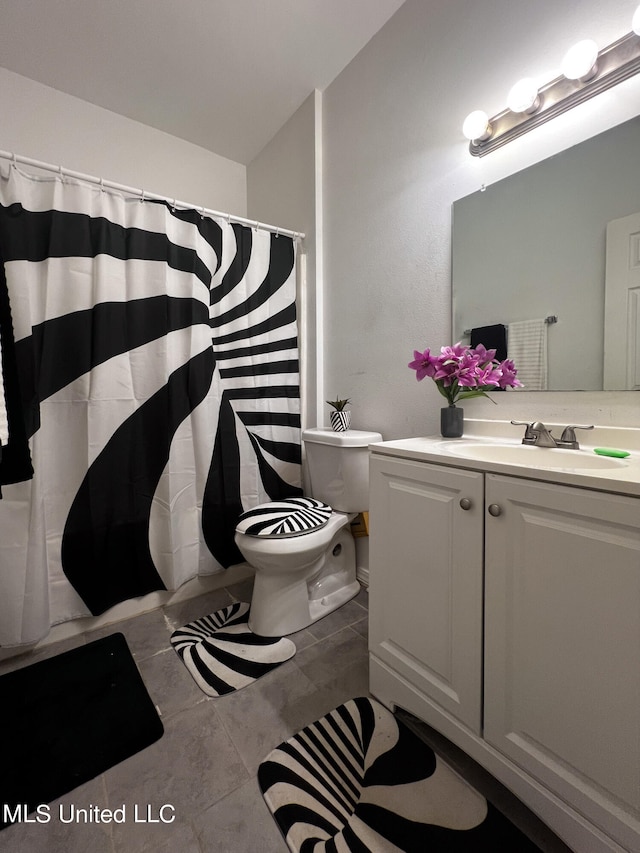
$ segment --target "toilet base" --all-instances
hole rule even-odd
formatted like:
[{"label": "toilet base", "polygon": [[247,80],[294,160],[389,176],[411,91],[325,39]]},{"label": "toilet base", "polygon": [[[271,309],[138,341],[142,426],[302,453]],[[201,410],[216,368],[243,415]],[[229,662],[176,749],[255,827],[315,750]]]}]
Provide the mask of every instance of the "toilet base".
[{"label": "toilet base", "polygon": [[248,624],[251,631],[259,636],[270,637],[280,637],[295,633],[306,628],[334,611],[353,598],[359,593],[361,588],[357,580],[316,601],[307,600],[294,611],[287,611],[285,606],[270,609],[268,614],[264,614],[264,618],[253,618],[253,602],[255,598],[255,588]]},{"label": "toilet base", "polygon": [[359,593],[360,585],[356,578],[355,546],[348,526],[343,526],[333,538],[328,548],[312,569],[303,573],[283,574],[274,574],[256,571],[249,621],[249,629],[258,636],[273,637],[282,637],[302,630],[340,607]]},{"label": "toilet base", "polygon": [[352,583],[326,596],[319,600],[309,602],[309,607],[311,619],[310,624],[315,622],[332,612],[353,598],[359,593],[361,588],[357,580]]}]

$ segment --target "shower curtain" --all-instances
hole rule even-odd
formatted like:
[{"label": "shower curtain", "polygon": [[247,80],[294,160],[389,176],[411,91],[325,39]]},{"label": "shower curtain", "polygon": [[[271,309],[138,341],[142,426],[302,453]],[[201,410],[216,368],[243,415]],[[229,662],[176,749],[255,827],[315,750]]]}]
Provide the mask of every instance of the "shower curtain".
[{"label": "shower curtain", "polygon": [[[29,644],[45,636],[52,624],[80,616],[101,613],[118,602],[156,590],[175,589],[194,576],[214,573],[243,560],[232,539],[239,512],[264,501],[301,493],[299,378],[295,297],[295,241],[168,204],[128,197],[68,178],[27,176],[13,164],[0,177],[0,304],[9,310],[10,341],[3,324],[2,358],[9,422],[9,440],[0,457],[0,645]],[[18,394],[8,387],[13,352]]]}]

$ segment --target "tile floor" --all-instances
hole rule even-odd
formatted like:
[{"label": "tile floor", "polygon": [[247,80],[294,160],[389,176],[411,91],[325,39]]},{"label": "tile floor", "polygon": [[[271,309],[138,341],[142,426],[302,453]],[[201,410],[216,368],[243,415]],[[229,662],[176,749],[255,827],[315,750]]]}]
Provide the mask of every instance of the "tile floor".
[{"label": "tile floor", "polygon": [[[291,637],[297,645],[296,656],[246,689],[213,700],[200,691],[168,642],[172,630],[237,600],[250,601],[250,580],[179,604],[157,610],[74,639],[52,645],[34,654],[0,664],[0,674],[119,630],[124,633],[149,692],[160,712],[166,733],[159,741],[52,804],[50,823],[14,825],[0,832],[0,853],[175,853],[287,853],[287,848],[260,794],[256,777],[257,765],[276,745],[347,699],[368,693],[367,636],[368,611],[366,591],[323,620]],[[127,819],[124,823],[61,823],[58,819],[60,803],[68,816],[71,803],[78,808],[118,808],[125,804]],[[526,811],[516,821],[549,853],[567,850]],[[175,820],[170,823],[158,822],[162,805],[173,805]],[[139,823],[131,818],[136,805]]]},{"label": "tile floor", "polygon": [[[124,634],[147,688],[161,714],[166,733],[159,741],[52,804],[50,822],[15,825],[0,832],[0,853],[175,853],[285,853],[288,849],[260,794],[256,777],[257,766],[276,745],[350,697],[368,694],[367,640],[367,595],[365,591],[314,626],[292,636],[298,650],[294,658],[242,691],[215,699],[208,698],[197,686],[168,642],[172,630],[237,600],[250,601],[251,581],[129,619],[80,637],[43,648],[40,652],[0,664],[0,674],[120,630]],[[81,809],[92,805],[112,809],[127,804],[127,821],[121,824],[64,824],[57,820],[61,802],[68,817],[70,803]],[[146,818],[149,805],[156,820],[163,803],[175,808],[175,820],[170,824],[133,822],[130,817],[136,804],[139,818]]]}]

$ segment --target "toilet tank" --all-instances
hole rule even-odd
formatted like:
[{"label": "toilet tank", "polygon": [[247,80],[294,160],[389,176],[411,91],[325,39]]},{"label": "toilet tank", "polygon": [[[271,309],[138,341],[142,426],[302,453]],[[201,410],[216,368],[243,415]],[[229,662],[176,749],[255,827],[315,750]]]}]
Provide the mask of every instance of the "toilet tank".
[{"label": "toilet tank", "polygon": [[335,510],[346,513],[367,511],[369,507],[369,444],[383,441],[381,433],[357,430],[338,432],[331,429],[315,428],[302,431],[302,439],[304,443],[311,496],[328,504]]}]

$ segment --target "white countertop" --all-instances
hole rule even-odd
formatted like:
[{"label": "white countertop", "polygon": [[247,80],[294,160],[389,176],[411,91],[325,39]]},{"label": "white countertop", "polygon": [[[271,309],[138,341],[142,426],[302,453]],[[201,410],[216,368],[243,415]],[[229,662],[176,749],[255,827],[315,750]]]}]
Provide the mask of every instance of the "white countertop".
[{"label": "white countertop", "polygon": [[[640,429],[621,427],[595,427],[592,431],[575,432],[581,446],[579,451],[561,451],[563,458],[570,462],[572,467],[560,468],[535,467],[536,455],[541,454],[559,454],[557,450],[545,448],[527,448],[522,464],[491,460],[480,460],[464,455],[465,448],[495,445],[521,447],[525,427],[513,426],[507,421],[492,421],[465,419],[464,437],[457,439],[446,439],[439,436],[430,436],[381,442],[369,446],[373,453],[492,473],[503,474],[640,497]],[[579,468],[581,458],[593,456],[595,447],[630,451],[630,455],[624,459],[609,458],[612,466],[595,470]],[[545,423],[555,436],[560,436],[564,425]]]}]

